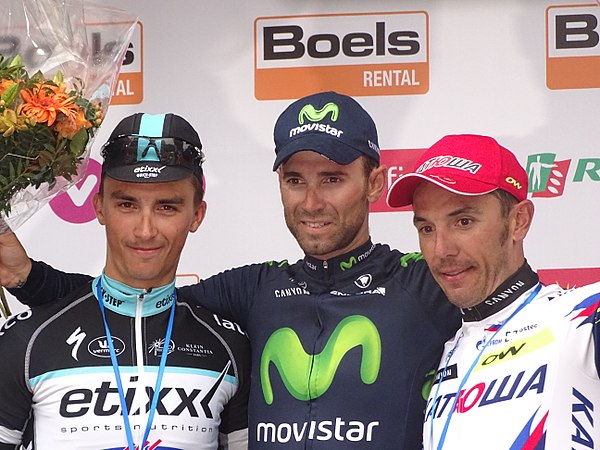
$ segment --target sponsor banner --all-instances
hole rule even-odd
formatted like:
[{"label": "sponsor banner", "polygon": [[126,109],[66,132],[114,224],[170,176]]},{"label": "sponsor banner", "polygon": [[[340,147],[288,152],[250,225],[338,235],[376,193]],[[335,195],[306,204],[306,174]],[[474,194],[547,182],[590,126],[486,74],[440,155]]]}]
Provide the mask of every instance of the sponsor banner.
[{"label": "sponsor banner", "polygon": [[392,208],[387,205],[386,200],[389,189],[396,179],[404,174],[413,170],[415,164],[418,159],[426,149],[393,149],[391,150],[382,150],[380,154],[381,164],[387,166],[388,170],[387,177],[387,186],[383,194],[376,202],[371,205],[370,212],[387,212],[410,211],[413,209],[409,206],[401,208]]},{"label": "sponsor banner", "polygon": [[119,76],[114,88],[113,96],[111,100],[111,105],[127,105],[138,104],[142,102],[144,97],[143,88],[143,27],[141,22],[138,22],[125,55]]},{"label": "sponsor banner", "polygon": [[565,193],[566,185],[574,183],[591,183],[600,181],[600,158],[593,157],[573,159],[557,159],[556,153],[540,153],[527,156],[526,168],[529,178],[529,191],[533,198],[540,197],[550,198],[551,197],[560,197]]},{"label": "sponsor banner", "polygon": [[600,29],[599,25],[600,11],[600,5],[596,3],[585,5],[551,6],[546,11],[546,81],[548,89],[567,89],[600,88]]},{"label": "sponsor banner", "polygon": [[600,280],[600,267],[596,268],[572,268],[546,269],[537,270],[541,281],[545,284],[558,284],[564,288],[568,288],[579,287],[596,282]]},{"label": "sponsor banner", "polygon": [[[593,157],[574,159],[557,159],[556,153],[540,153],[528,155],[525,161],[525,167],[529,177],[529,193],[531,198],[548,198],[559,197],[563,195],[568,184],[585,182],[589,183],[600,182],[600,158]],[[371,212],[386,212],[411,211],[411,207],[397,208],[390,208],[386,203],[387,192],[394,181],[408,171],[412,170],[417,160],[426,149],[395,149],[395,150],[381,150],[381,163],[388,166],[387,187],[380,199],[371,206]]]},{"label": "sponsor banner", "polygon": [[318,91],[333,90],[356,96],[397,95],[413,95],[426,93],[429,89],[429,58],[428,15],[425,11],[406,12],[335,14],[275,17],[260,17],[255,20],[255,97],[259,100],[288,99],[298,98]]}]

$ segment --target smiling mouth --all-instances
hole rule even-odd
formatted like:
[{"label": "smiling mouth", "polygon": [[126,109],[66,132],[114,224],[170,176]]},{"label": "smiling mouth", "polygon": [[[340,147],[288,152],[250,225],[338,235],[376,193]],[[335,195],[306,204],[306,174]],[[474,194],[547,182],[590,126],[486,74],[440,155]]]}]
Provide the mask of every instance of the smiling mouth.
[{"label": "smiling mouth", "polygon": [[319,229],[324,227],[330,224],[330,222],[318,221],[320,222],[312,221],[301,221],[302,224],[308,228],[315,229]]},{"label": "smiling mouth", "polygon": [[467,267],[465,268],[449,270],[437,270],[438,274],[446,280],[449,281],[458,281],[462,279],[470,271],[471,267]]}]

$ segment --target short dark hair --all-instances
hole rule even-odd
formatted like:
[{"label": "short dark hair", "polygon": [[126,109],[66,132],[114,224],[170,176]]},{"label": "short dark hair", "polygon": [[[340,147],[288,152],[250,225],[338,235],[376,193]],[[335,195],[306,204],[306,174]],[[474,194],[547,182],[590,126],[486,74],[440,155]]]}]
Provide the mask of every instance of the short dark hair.
[{"label": "short dark hair", "polygon": [[507,217],[514,206],[519,203],[518,199],[508,192],[502,189],[496,189],[490,193],[495,196],[500,202],[501,209],[501,213],[503,217]]},{"label": "short dark hair", "polygon": [[368,178],[373,170],[379,167],[380,163],[374,159],[370,157],[363,155],[361,157],[363,161],[363,167],[365,175]]}]

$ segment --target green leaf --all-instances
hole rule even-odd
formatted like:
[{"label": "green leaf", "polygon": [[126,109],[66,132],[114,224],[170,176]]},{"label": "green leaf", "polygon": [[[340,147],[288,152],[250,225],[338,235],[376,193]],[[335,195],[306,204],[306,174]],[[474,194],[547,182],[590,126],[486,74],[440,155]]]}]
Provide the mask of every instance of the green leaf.
[{"label": "green leaf", "polygon": [[89,139],[87,129],[82,128],[74,135],[70,145],[70,149],[72,154],[78,157],[82,155],[85,150],[87,144]]},{"label": "green leaf", "polygon": [[11,67],[22,66],[23,64],[22,58],[20,55],[16,55],[12,60],[9,65],[9,67]]},{"label": "green leaf", "polygon": [[19,92],[20,86],[17,84],[13,84],[2,94],[1,99],[6,103],[4,104],[8,105],[12,104],[16,97]]}]

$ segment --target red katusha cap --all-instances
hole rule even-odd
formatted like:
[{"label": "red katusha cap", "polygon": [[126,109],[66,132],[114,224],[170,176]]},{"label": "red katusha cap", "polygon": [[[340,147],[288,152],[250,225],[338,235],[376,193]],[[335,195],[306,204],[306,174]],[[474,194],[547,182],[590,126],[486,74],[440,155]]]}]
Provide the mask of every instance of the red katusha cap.
[{"label": "red katusha cap", "polygon": [[390,188],[387,197],[387,204],[391,207],[401,207],[412,204],[414,189],[424,180],[431,182],[449,191],[462,195],[480,195],[501,189],[511,194],[520,201],[527,199],[528,185],[528,176],[512,152],[502,146],[492,137],[478,135],[465,134],[461,135],[449,135],[444,137],[423,153],[415,165],[415,169],[397,179]]}]

